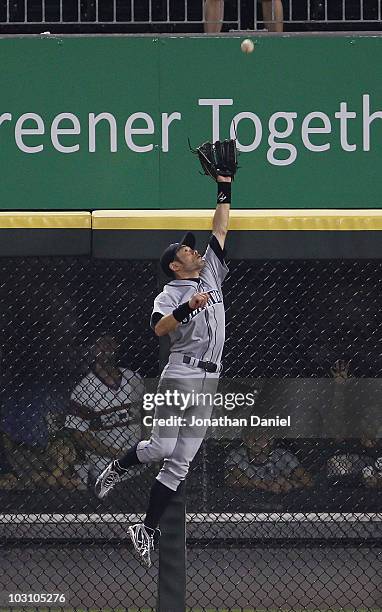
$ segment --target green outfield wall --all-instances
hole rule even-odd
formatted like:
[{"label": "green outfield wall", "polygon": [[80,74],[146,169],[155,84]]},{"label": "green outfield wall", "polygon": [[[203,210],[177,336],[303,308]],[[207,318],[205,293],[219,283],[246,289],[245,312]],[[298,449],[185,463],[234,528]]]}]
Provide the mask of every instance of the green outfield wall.
[{"label": "green outfield wall", "polygon": [[237,134],[241,155],[234,200],[239,208],[380,208],[382,200],[382,36],[254,36],[255,52],[247,55],[240,51],[241,38],[234,36],[215,37],[133,37],[119,36],[79,37],[40,36],[0,38],[0,161],[1,167],[0,208],[4,210],[56,210],[213,208],[215,191],[208,178],[199,175],[197,161],[188,150],[187,137],[194,146],[205,140]]}]

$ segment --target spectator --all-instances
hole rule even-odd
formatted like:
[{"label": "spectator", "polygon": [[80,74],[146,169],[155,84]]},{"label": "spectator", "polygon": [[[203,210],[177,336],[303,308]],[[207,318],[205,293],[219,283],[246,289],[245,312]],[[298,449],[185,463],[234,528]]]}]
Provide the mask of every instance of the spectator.
[{"label": "spectator", "polygon": [[0,480],[0,488],[20,490],[37,487],[47,488],[60,487],[73,490],[81,487],[81,482],[75,474],[74,465],[80,460],[74,440],[70,439],[63,428],[64,421],[63,408],[67,401],[56,389],[53,390],[40,383],[30,383],[26,377],[19,386],[10,378],[7,384],[2,386],[2,400],[0,426],[1,444],[3,448],[6,470],[3,470]]},{"label": "spectator", "polygon": [[264,28],[270,32],[283,32],[283,9],[282,0],[262,0],[263,19],[264,23]]},{"label": "spectator", "polygon": [[342,449],[348,450],[356,448],[355,452],[364,456],[366,448],[373,450],[374,455],[377,450],[376,440],[379,436],[379,429],[382,423],[380,404],[382,396],[382,389],[379,379],[353,378],[349,372],[350,361],[340,359],[335,362],[330,371],[334,381],[334,390],[330,410],[325,409],[321,412],[323,428],[323,436],[327,438],[334,438],[338,446],[342,444]]},{"label": "spectator", "polygon": [[[125,446],[130,446],[141,439],[141,402],[144,390],[143,382],[140,375],[126,368],[118,367],[117,362],[118,342],[111,336],[102,334],[88,350],[89,371],[74,389],[71,395],[70,414],[66,417],[65,426],[70,430],[74,440],[86,453],[85,462],[78,467],[78,475],[84,483],[90,477],[101,472],[109,462],[108,458],[117,457]],[[128,477],[134,474],[130,471]]]},{"label": "spectator", "polygon": [[349,425],[348,420],[347,402],[345,397],[345,393],[348,388],[348,382],[351,376],[349,372],[350,362],[343,359],[337,359],[330,369],[330,374],[334,383],[332,387],[331,404],[329,408],[324,404],[321,411],[322,425],[322,435],[326,438],[331,438],[339,440],[346,437],[347,430]]},{"label": "spectator", "polygon": [[362,473],[363,481],[366,486],[372,488],[378,489],[382,489],[382,456],[376,458],[374,463],[363,468]]},{"label": "spectator", "polygon": [[332,367],[330,371],[335,383],[333,400],[330,412],[322,415],[323,423],[323,432],[325,437],[333,438],[336,449],[332,457],[328,459],[326,466],[326,473],[329,483],[333,485],[357,486],[364,484],[370,487],[379,488],[382,477],[377,468],[379,459],[377,456],[379,452],[375,436],[377,432],[379,420],[379,409],[374,407],[378,395],[376,396],[373,381],[371,386],[369,380],[351,378],[349,371],[350,362],[339,358]]},{"label": "spectator", "polygon": [[47,446],[49,439],[49,433],[45,417],[47,411],[46,402],[47,390],[40,385],[34,384],[30,384],[28,380],[24,379],[23,384],[16,386],[12,380],[3,388],[0,425],[0,430],[10,438],[13,442],[26,445],[32,448],[37,447],[43,448]]},{"label": "spectator", "polygon": [[294,489],[301,489],[312,485],[312,480],[309,474],[301,465],[295,455],[281,447],[276,445],[274,439],[265,434],[258,434],[253,427],[245,427],[242,434],[243,445],[236,450],[232,451],[227,460],[226,483],[232,486],[275,493],[288,492]]},{"label": "spectator", "polygon": [[355,486],[363,484],[372,487],[378,487],[380,482],[382,482],[382,458],[377,456],[379,452],[376,441],[366,437],[356,440],[345,440],[337,442],[339,448],[332,457],[327,460],[327,476],[330,484],[335,485],[346,485]]},{"label": "spectator", "polygon": [[[43,436],[39,439],[16,440],[10,434],[2,433],[2,440],[9,469],[8,473],[0,475],[0,489],[14,489],[19,490],[37,487],[47,488],[58,487],[72,490],[81,488],[81,484],[74,472],[74,466],[77,456],[75,447],[62,430],[57,429],[53,432],[49,431],[48,423],[41,420],[41,430],[47,433],[47,437]],[[50,415],[50,422],[55,418]],[[20,414],[27,414],[26,410]]]},{"label": "spectator", "polygon": [[[205,0],[204,9],[204,31],[207,33],[217,33],[221,32],[224,15],[224,0]],[[283,32],[283,9],[282,0],[262,0],[262,4],[264,27],[266,29],[270,32]]]}]

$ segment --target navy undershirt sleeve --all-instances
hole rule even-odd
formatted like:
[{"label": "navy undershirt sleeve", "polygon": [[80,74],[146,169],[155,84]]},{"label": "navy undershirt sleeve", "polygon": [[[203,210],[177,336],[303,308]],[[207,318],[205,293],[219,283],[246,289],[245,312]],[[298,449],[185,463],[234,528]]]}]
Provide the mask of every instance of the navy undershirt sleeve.
[{"label": "navy undershirt sleeve", "polygon": [[223,263],[226,256],[227,252],[225,248],[222,249],[216,237],[217,236],[212,235],[209,241],[209,244],[211,248],[222,264]]},{"label": "navy undershirt sleeve", "polygon": [[156,325],[161,319],[164,315],[158,312],[153,312],[155,313],[152,313],[150,321],[150,326],[153,330],[154,329]]}]

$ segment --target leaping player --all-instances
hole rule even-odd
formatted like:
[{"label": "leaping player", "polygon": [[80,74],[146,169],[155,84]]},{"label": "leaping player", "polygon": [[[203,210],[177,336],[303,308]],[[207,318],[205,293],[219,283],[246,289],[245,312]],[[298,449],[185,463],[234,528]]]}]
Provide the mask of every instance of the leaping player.
[{"label": "leaping player", "polygon": [[[160,262],[163,271],[170,280],[155,299],[151,319],[151,326],[158,337],[169,335],[170,343],[169,360],[162,373],[158,389],[162,393],[167,389],[188,393],[203,392],[214,393],[217,387],[225,338],[225,311],[221,288],[228,271],[225,261],[225,241],[228,229],[231,195],[231,184],[237,169],[236,141],[228,140],[223,142],[207,143],[196,149],[204,171],[217,182],[217,204],[213,219],[212,232],[207,248],[203,256],[195,249],[196,237],[189,231],[179,242],[169,245],[162,254]],[[151,553],[160,535],[158,527],[161,518],[168,504],[187,474],[189,467],[203,440],[208,426],[192,426],[193,417],[207,419],[211,417],[213,403],[197,402],[185,408],[183,415],[185,423],[163,428],[154,424],[150,439],[141,441],[117,460],[111,462],[98,478],[95,487],[96,494],[100,499],[104,499],[131,466],[164,460],[163,465],[151,489],[147,512],[143,523],[129,526],[129,534],[135,549],[144,565],[151,567]],[[179,413],[179,409],[168,405],[164,408],[157,406],[155,412],[156,418]]]}]

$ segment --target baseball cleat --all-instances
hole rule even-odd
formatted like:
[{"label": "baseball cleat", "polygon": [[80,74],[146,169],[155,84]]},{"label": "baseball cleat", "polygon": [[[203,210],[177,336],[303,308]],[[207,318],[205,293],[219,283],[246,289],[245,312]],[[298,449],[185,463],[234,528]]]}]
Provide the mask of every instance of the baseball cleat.
[{"label": "baseball cleat", "polygon": [[121,481],[121,477],[119,473],[115,469],[114,461],[109,464],[99,476],[96,481],[94,489],[96,496],[100,499],[105,498],[114,487],[117,484]]},{"label": "baseball cleat", "polygon": [[148,568],[150,568],[152,564],[151,559],[151,551],[153,551],[160,535],[160,530],[147,527],[143,524],[137,524],[129,527],[128,532],[138,557],[142,564]]}]

